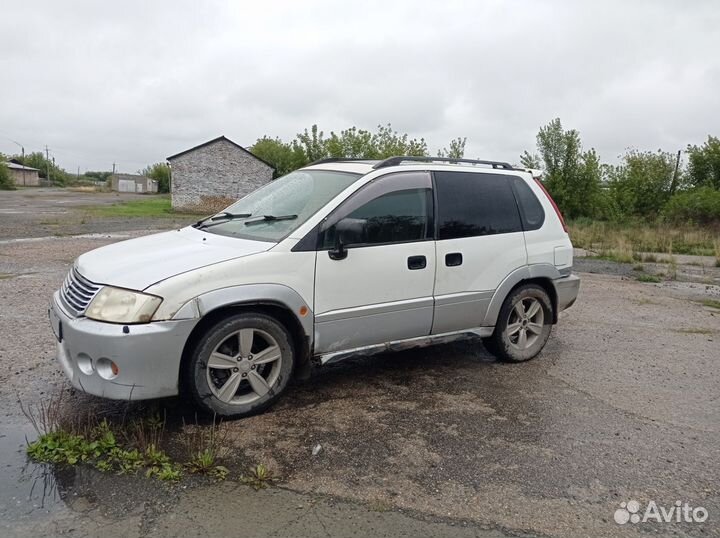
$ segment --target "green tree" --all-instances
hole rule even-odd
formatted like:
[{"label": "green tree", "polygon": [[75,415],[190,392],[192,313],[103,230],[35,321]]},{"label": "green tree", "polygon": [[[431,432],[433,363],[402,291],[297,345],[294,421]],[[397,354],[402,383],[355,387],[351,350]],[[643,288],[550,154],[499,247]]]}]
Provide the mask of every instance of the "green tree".
[{"label": "green tree", "polygon": [[138,173],[158,182],[158,192],[162,193],[166,193],[170,192],[170,176],[171,172],[169,166],[165,163],[155,163],[144,168]]},{"label": "green tree", "polygon": [[339,158],[355,158],[374,159],[379,158],[378,151],[375,145],[374,136],[370,131],[359,129],[353,126],[339,133],[331,132],[330,137],[327,141],[327,150],[330,157]]},{"label": "green tree", "polygon": [[450,148],[444,148],[438,151],[438,157],[443,157],[460,159],[464,157],[465,149],[467,138],[462,138],[458,137],[458,138],[451,140],[449,144]]},{"label": "green tree", "polygon": [[[543,180],[548,190],[567,218],[588,217],[597,217],[602,204],[601,199],[601,176],[599,159],[594,149],[583,153],[580,136],[577,130],[564,130],[559,117],[541,128],[537,136],[537,149],[544,168]],[[521,157],[521,162],[535,165],[540,164],[537,157],[526,152]]]},{"label": "green tree", "polygon": [[309,132],[306,128],[304,132],[297,135],[297,140],[304,153],[307,160],[309,163],[326,158],[329,156],[326,142],[324,138],[324,133],[318,130],[318,126],[314,123]]},{"label": "green tree", "polygon": [[701,147],[689,145],[687,151],[689,159],[688,170],[688,180],[691,185],[697,187],[708,186],[720,191],[720,139],[709,135],[707,140]]},{"label": "green tree", "polygon": [[532,154],[525,150],[520,157],[520,163],[522,167],[532,169],[542,169],[542,162],[540,156],[537,154]]},{"label": "green tree", "polygon": [[272,138],[265,136],[257,140],[250,150],[253,154],[264,160],[274,166],[275,170],[275,177],[279,177],[287,174],[309,163],[302,148],[298,143],[289,144],[284,142],[278,138]]},{"label": "green tree", "polygon": [[392,128],[391,123],[386,125],[379,125],[377,131],[373,136],[373,145],[377,153],[377,159],[384,159],[393,156],[428,156],[429,154],[426,141],[422,138],[418,139],[410,139],[408,134],[400,134]]},{"label": "green tree", "polygon": [[656,217],[668,200],[675,171],[675,155],[664,151],[650,152],[643,152],[635,150],[630,150],[623,157],[620,165],[606,167],[607,181],[611,196],[622,215],[628,215],[648,217]]},{"label": "green tree", "polygon": [[8,168],[5,163],[2,155],[0,153],[0,190],[14,190],[15,188],[14,182],[12,178]]}]

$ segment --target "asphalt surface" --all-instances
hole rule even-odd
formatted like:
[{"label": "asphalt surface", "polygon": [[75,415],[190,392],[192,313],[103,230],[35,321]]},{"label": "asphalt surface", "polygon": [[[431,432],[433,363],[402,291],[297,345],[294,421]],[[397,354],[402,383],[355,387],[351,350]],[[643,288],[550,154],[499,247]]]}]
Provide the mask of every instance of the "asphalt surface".
[{"label": "asphalt surface", "polygon": [[[38,401],[63,383],[45,313],[48,297],[59,285],[73,259],[80,253],[142,232],[0,242],[0,407],[0,447],[5,455],[0,476],[0,533],[5,536],[186,536],[336,536],[628,536],[720,536],[720,377],[719,368],[720,311],[697,302],[709,298],[720,299],[719,287],[698,282],[641,283],[621,275],[584,273],[578,303],[562,315],[543,354],[529,363],[510,365],[496,362],[477,341],[469,341],[348,361],[317,371],[309,381],[295,384],[277,406],[263,415],[223,424],[228,433],[230,480],[217,484],[189,481],[169,486],[138,477],[103,475],[86,468],[60,470],[25,464],[22,448],[26,434],[32,436],[18,402]],[[631,499],[670,508],[677,500],[708,510],[705,523],[615,523],[614,512]],[[257,492],[233,480],[247,465],[265,463],[281,479],[270,489]],[[77,394],[73,396],[74,409],[113,413],[124,406]],[[178,399],[162,402],[170,422],[192,421],[192,412]],[[83,234],[104,231],[86,223]],[[7,216],[0,212],[0,229],[5,230]]]}]

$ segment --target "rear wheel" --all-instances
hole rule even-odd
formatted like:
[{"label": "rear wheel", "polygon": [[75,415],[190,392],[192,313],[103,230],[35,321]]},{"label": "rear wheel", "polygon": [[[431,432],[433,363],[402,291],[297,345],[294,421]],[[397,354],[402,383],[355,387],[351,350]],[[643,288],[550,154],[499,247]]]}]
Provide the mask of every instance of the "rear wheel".
[{"label": "rear wheel", "polygon": [[532,359],[540,353],[548,339],[551,331],[553,314],[551,301],[547,293],[542,287],[533,284],[529,284],[518,287],[507,297],[500,311],[495,329],[491,336],[482,340],[487,350],[501,360],[512,362],[522,362]]},{"label": "rear wheel", "polygon": [[292,374],[294,362],[294,351],[289,333],[282,324],[271,317],[262,314],[244,313],[227,318],[217,323],[201,338],[186,369],[186,384],[198,406],[208,412],[227,417],[241,417],[261,412],[274,403],[284,391]]}]

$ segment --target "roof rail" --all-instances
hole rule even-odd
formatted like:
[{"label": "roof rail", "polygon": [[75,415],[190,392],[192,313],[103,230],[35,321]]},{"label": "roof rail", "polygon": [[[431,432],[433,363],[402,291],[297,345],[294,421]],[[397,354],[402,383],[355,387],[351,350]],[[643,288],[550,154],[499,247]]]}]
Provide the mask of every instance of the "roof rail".
[{"label": "roof rail", "polygon": [[459,158],[440,157],[420,156],[394,156],[381,161],[372,167],[376,169],[393,166],[397,166],[407,161],[416,162],[437,162],[458,163],[479,164],[491,166],[491,168],[512,170],[514,169],[509,163],[497,161],[479,160]]},{"label": "roof rail", "polygon": [[317,160],[308,164],[307,166],[329,163],[338,162],[361,162],[372,161],[372,159],[354,158],[339,158],[331,157],[329,158],[325,158]]}]

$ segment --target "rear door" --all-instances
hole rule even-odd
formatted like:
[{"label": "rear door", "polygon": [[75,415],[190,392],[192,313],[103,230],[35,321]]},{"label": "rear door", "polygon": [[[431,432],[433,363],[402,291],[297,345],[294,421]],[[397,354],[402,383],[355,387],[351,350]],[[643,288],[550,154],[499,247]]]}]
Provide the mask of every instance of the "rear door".
[{"label": "rear door", "polygon": [[[370,182],[349,198],[332,213],[321,228],[316,263],[315,290],[315,352],[320,353],[344,350],[396,340],[428,335],[431,329],[433,312],[433,288],[435,280],[435,258],[432,184],[429,172],[406,172],[386,175]],[[338,234],[342,234],[344,254],[340,256],[335,252]]]},{"label": "rear door", "polygon": [[433,172],[437,204],[437,241],[436,245],[437,265],[434,294],[435,306],[432,335],[481,326],[494,292],[508,274],[527,263],[527,254],[518,207],[511,186],[512,176],[490,173],[451,171]]}]

